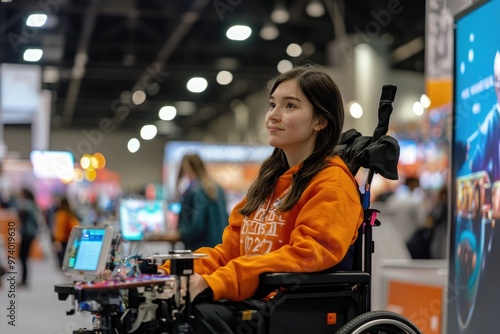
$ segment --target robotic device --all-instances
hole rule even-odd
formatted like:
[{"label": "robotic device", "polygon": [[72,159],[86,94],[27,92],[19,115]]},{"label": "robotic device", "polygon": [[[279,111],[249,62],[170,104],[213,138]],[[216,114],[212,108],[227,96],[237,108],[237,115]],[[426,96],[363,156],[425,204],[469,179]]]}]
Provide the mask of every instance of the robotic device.
[{"label": "robotic device", "polygon": [[[186,284],[186,289],[181,289],[181,280],[190,281],[186,278],[193,273],[194,260],[205,255],[192,253],[188,251],[174,251],[168,254],[142,258],[138,256],[121,260],[117,263],[108,260],[106,268],[103,272],[96,269],[99,265],[92,267],[90,263],[97,263],[88,256],[103,258],[96,253],[104,253],[110,258],[116,258],[119,237],[106,244],[97,248],[90,242],[96,242],[92,234],[99,234],[97,228],[86,229],[79,227],[80,231],[74,231],[70,245],[74,245],[63,268],[72,278],[74,282],[55,285],[54,289],[60,300],[72,299],[72,305],[76,302],[78,311],[90,312],[93,316],[90,328],[77,329],[74,334],[92,334],[173,333],[191,333],[191,308],[189,294],[189,283]],[[164,261],[170,259],[172,275],[157,275],[156,259]],[[66,313],[70,315],[75,314],[75,307]],[[108,226],[105,233],[112,233]]]},{"label": "robotic device", "polygon": [[[80,334],[152,333],[191,333],[191,307],[189,293],[189,277],[193,272],[194,259],[207,255],[184,251],[173,251],[169,254],[161,255],[145,258],[136,257],[133,264],[127,263],[114,266],[113,273],[109,279],[90,282],[76,282],[55,285],[54,289],[58,296],[59,300],[66,300],[70,297],[77,302],[79,311],[87,311],[93,314],[91,327],[86,329],[78,329],[72,333]],[[172,275],[156,275],[157,270],[156,259],[163,261],[170,260]],[[129,269],[137,265],[142,271]],[[70,315],[75,313],[75,308],[66,313]],[[186,289],[181,289],[184,279],[186,283]],[[137,273],[130,276],[130,272]]]}]

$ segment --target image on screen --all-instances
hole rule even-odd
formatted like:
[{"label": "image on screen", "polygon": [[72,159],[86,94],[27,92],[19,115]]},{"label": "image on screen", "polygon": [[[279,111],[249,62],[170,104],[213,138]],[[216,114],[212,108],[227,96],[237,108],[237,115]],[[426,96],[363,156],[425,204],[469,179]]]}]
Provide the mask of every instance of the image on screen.
[{"label": "image on screen", "polygon": [[449,333],[484,333],[490,331],[491,322],[500,306],[500,300],[491,294],[491,287],[495,286],[500,276],[500,270],[496,264],[500,256],[497,249],[498,225],[495,230],[495,222],[500,216],[500,87],[500,21],[497,16],[500,11],[500,0],[478,2],[455,18],[455,42],[454,95],[451,168],[451,225],[450,244],[449,297],[447,328]]},{"label": "image on screen", "polygon": [[104,240],[105,230],[99,229],[97,230],[83,230],[80,239],[75,239],[72,246],[73,252],[69,258],[68,267],[78,270],[95,270],[97,269]]},{"label": "image on screen", "polygon": [[148,235],[160,234],[166,232],[166,203],[162,200],[135,199],[121,199],[119,205],[119,220],[122,237],[126,240],[142,241]]}]

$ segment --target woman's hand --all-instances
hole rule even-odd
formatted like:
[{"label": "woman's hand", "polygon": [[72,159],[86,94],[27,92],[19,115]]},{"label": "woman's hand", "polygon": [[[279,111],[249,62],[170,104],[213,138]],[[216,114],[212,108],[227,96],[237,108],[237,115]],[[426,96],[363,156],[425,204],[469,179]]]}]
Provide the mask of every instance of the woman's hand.
[{"label": "woman's hand", "polygon": [[190,294],[190,300],[192,301],[203,291],[209,287],[205,280],[203,279],[201,275],[195,273],[190,276],[190,284],[189,288]]}]

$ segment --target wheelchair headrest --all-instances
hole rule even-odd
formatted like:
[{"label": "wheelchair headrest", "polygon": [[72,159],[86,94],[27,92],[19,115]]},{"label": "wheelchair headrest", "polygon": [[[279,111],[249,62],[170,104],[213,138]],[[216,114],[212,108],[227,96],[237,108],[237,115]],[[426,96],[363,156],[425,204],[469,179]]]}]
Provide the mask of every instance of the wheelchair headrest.
[{"label": "wheelchair headrest", "polygon": [[390,136],[386,135],[381,136],[378,140],[372,142],[372,137],[368,136],[363,136],[354,128],[342,133],[339,145],[335,148],[334,152],[340,156],[346,163],[351,172],[356,175],[360,167],[370,169],[384,177],[391,180],[398,180],[397,166],[400,153],[400,148],[396,139]]}]

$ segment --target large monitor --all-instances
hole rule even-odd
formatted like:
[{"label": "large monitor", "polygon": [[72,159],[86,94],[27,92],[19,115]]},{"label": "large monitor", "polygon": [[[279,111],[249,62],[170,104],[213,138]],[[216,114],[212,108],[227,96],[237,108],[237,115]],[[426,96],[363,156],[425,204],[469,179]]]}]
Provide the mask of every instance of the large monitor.
[{"label": "large monitor", "polygon": [[105,269],[114,235],[113,228],[109,226],[105,227],[93,227],[77,226],[72,229],[65,253],[62,268],[66,275],[71,276],[73,281],[94,281],[101,277]]},{"label": "large monitor", "polygon": [[495,223],[500,217],[500,36],[500,0],[479,1],[455,17],[455,39],[454,98],[452,121],[451,173],[450,252],[449,286],[447,300],[447,333],[490,333],[497,325],[497,315],[500,304],[497,285],[500,280],[500,268],[497,264],[500,259],[498,224]]},{"label": "large monitor", "polygon": [[122,238],[126,240],[135,241],[141,241],[145,238],[151,235],[164,234],[167,230],[167,209],[166,202],[159,199],[124,198],[119,201],[119,220]]},{"label": "large monitor", "polygon": [[70,180],[74,177],[74,157],[72,153],[68,151],[53,151],[33,150],[30,154],[30,158],[33,168],[33,173],[37,178]]}]

